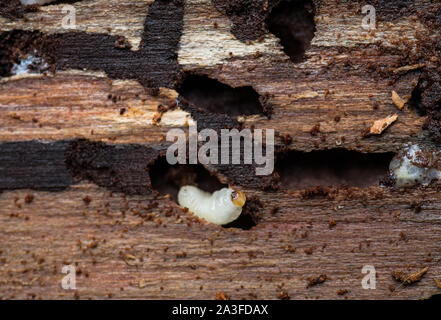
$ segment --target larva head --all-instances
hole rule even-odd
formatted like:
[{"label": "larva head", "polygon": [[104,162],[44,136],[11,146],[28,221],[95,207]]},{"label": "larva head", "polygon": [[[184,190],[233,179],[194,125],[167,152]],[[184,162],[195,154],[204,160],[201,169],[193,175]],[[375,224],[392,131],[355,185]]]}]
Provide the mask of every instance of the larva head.
[{"label": "larva head", "polygon": [[231,194],[231,199],[233,204],[238,207],[243,207],[246,201],[246,197],[244,193],[240,191],[236,191],[234,190]]}]

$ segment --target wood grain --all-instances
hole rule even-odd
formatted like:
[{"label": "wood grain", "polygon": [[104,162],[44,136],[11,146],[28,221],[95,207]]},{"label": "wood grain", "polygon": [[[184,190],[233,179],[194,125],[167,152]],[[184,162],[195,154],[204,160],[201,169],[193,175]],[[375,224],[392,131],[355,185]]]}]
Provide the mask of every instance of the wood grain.
[{"label": "wood grain", "polygon": [[[366,190],[354,190],[348,198],[348,192],[340,191],[335,200],[321,199],[303,200],[298,192],[286,193],[266,193],[247,190],[247,196],[257,195],[265,205],[258,225],[250,230],[228,229],[191,221],[187,214],[178,209],[170,217],[166,211],[177,206],[168,199],[158,199],[158,208],[150,209],[150,197],[128,197],[101,189],[89,184],[81,184],[59,193],[37,192],[27,190],[5,192],[0,196],[2,259],[2,298],[28,298],[33,294],[37,298],[73,298],[76,292],[61,290],[61,268],[67,264],[75,264],[81,272],[77,278],[77,293],[80,298],[107,298],[109,293],[115,298],[163,298],[214,299],[217,292],[224,292],[234,299],[276,299],[280,291],[286,291],[292,298],[303,299],[327,298],[332,299],[416,299],[427,298],[440,291],[433,280],[441,273],[439,261],[441,233],[439,192],[433,189],[407,191],[404,198],[401,191],[394,192],[372,187]],[[409,287],[402,287],[390,277],[393,270],[418,271],[426,266],[430,269],[421,281]],[[363,265],[374,265],[377,273],[376,290],[363,290],[361,284]],[[325,273],[329,279],[325,283],[306,289],[308,277],[316,277]],[[423,210],[415,214],[411,201],[418,198],[424,199]],[[25,204],[24,197],[30,193],[34,195],[33,203]],[[343,297],[336,294],[339,289],[346,289],[350,292]],[[329,218],[335,219],[336,227],[329,228]],[[83,200],[87,195],[93,201],[87,206]],[[280,208],[276,214],[270,214],[274,207]]]}]

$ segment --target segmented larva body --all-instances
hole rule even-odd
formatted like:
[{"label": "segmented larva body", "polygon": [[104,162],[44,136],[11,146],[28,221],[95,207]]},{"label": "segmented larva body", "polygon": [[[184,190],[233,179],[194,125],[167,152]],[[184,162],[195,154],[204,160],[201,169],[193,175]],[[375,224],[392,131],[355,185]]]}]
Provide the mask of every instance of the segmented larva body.
[{"label": "segmented larva body", "polygon": [[246,201],[245,193],[228,188],[224,188],[211,194],[193,186],[183,186],[178,193],[178,201],[180,206],[187,208],[195,215],[211,223],[222,225],[227,224],[237,219],[240,215],[242,211],[242,208]]},{"label": "segmented larva body", "polygon": [[434,180],[441,180],[441,152],[435,149],[436,150],[414,144],[409,144],[394,157],[389,166],[390,172],[390,176],[395,182],[395,187],[407,187],[419,184],[426,185],[430,184]]}]

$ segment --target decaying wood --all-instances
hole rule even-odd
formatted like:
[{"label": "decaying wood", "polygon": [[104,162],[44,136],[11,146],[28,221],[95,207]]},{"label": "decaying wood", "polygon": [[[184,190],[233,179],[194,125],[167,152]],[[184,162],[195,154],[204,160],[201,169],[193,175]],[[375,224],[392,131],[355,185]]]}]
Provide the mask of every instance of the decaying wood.
[{"label": "decaying wood", "polygon": [[[141,40],[141,35],[143,31],[143,24],[148,11],[148,5],[153,1],[147,0],[112,0],[106,1],[93,0],[89,1],[78,1],[72,4],[76,10],[76,27],[74,31],[83,31],[90,33],[101,33],[113,35],[124,36],[132,46],[133,51],[137,49]],[[26,15],[26,23],[11,20],[0,17],[1,31],[18,29],[23,30],[38,30],[45,33],[64,33],[73,31],[62,27],[62,18],[66,16],[69,11],[63,9],[67,3],[58,5],[42,6],[38,13],[31,13]]]},{"label": "decaying wood", "polygon": [[[0,292],[1,298],[170,298],[213,299],[222,291],[232,299],[277,299],[283,291],[292,298],[421,299],[441,292],[434,280],[440,277],[441,230],[439,185],[399,190],[378,187],[358,188],[339,188],[315,197],[305,197],[304,190],[280,190],[267,192],[243,186],[248,198],[257,197],[262,203],[257,225],[249,230],[220,227],[197,221],[166,196],[123,194],[83,180],[78,183],[68,183],[60,190],[43,191],[36,186],[4,189],[0,195]],[[291,136],[290,149],[304,151],[344,148],[364,152],[395,152],[410,142],[430,144],[428,134],[421,128],[425,119],[409,106],[398,111],[391,98],[391,91],[408,100],[418,81],[421,65],[400,65],[402,58],[398,53],[417,47],[417,35],[427,29],[413,14],[391,21],[379,21],[375,31],[363,31],[358,5],[332,0],[321,1],[315,16],[316,31],[304,62],[293,64],[274,35],[268,33],[262,39],[246,42],[239,41],[230,33],[231,21],[208,0],[186,0],[184,24],[177,54],[182,72],[205,75],[233,87],[252,86],[273,108],[273,116],[256,115],[244,117],[243,127],[272,128],[278,130],[277,146],[283,145],[282,136]],[[4,143],[38,140],[43,142],[80,139],[105,142],[114,145],[137,144],[164,151],[166,133],[171,128],[185,128],[194,121],[190,113],[178,107],[163,113],[160,121],[154,119],[160,105],[170,105],[179,97],[176,88],[162,88],[155,95],[134,79],[112,79],[102,70],[63,70],[54,74],[5,77],[0,80],[0,142]],[[77,9],[79,31],[127,37],[134,51],[139,49],[150,0],[91,0],[72,3]],[[0,18],[0,32],[16,29],[40,31],[45,34],[59,34],[67,31],[60,27],[62,3],[26,15],[26,21]],[[398,120],[380,135],[364,138],[363,134],[374,122],[398,112]],[[62,267],[69,264],[77,266],[77,291],[61,289]],[[403,288],[392,276],[393,270],[405,270],[411,275],[428,267],[427,273],[417,282]],[[362,267],[373,265],[377,273],[376,290],[362,289]],[[393,81],[365,67],[368,63],[400,77]],[[308,280],[321,277],[327,280],[312,286]],[[428,1],[415,1],[417,9],[424,8]],[[17,180],[27,180],[17,168]],[[310,133],[316,127],[316,136]]]},{"label": "decaying wood", "polygon": [[[77,265],[80,272],[77,278],[77,292],[80,298],[106,298],[109,293],[118,298],[215,298],[216,292],[223,291],[233,299],[252,298],[254,294],[259,298],[275,299],[281,290],[288,292],[292,298],[338,298],[338,289],[349,290],[345,297],[366,299],[385,298],[426,298],[439,291],[433,279],[439,276],[439,245],[441,238],[441,229],[438,223],[440,204],[436,190],[410,191],[404,197],[400,191],[381,191],[376,188],[368,188],[370,196],[358,189],[348,200],[343,192],[334,200],[322,199],[304,200],[299,193],[267,193],[251,191],[247,194],[260,196],[264,205],[261,221],[252,230],[226,229],[201,223],[187,221],[187,215],[180,211],[180,218],[174,215],[167,217],[166,210],[175,204],[166,199],[157,199],[159,208],[149,209],[149,197],[118,195],[89,184],[82,184],[61,192],[37,192],[28,190],[5,192],[1,195],[2,259],[1,277],[3,298],[28,298],[31,294],[44,298],[73,298],[77,293],[60,288],[62,266],[68,264]],[[420,282],[403,288],[391,278],[393,270],[409,269],[415,273],[426,266],[431,267]],[[364,265],[374,265],[377,273],[376,290],[364,290],[360,284],[364,276],[361,272]],[[317,277],[323,274],[327,276],[326,282],[306,289],[309,277]],[[421,213],[415,213],[410,199],[423,198],[425,204]],[[34,200],[27,205],[24,201],[26,194],[33,194]],[[331,229],[328,224],[331,216],[337,224]],[[87,196],[92,200],[88,206],[83,199]],[[276,206],[280,206],[276,214],[270,214]],[[95,240],[96,246],[88,247]]]}]

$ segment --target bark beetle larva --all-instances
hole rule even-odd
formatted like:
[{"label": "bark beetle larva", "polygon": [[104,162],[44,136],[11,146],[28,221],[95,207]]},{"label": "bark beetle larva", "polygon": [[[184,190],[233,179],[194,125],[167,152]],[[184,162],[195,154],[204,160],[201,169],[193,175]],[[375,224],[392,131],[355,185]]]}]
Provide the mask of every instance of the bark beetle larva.
[{"label": "bark beetle larva", "polygon": [[182,187],[179,191],[178,196],[178,203],[183,207],[187,208],[195,215],[209,222],[220,225],[227,224],[237,219],[241,213],[246,200],[245,194],[243,192],[234,190],[230,188],[223,188],[211,194],[196,187],[187,185]]},{"label": "bark beetle larva", "polygon": [[407,187],[419,184],[426,185],[430,184],[431,181],[441,179],[441,153],[437,150],[432,150],[426,147],[421,147],[415,144],[407,146],[394,157],[390,164],[390,175],[396,183],[393,184],[397,187]]}]

